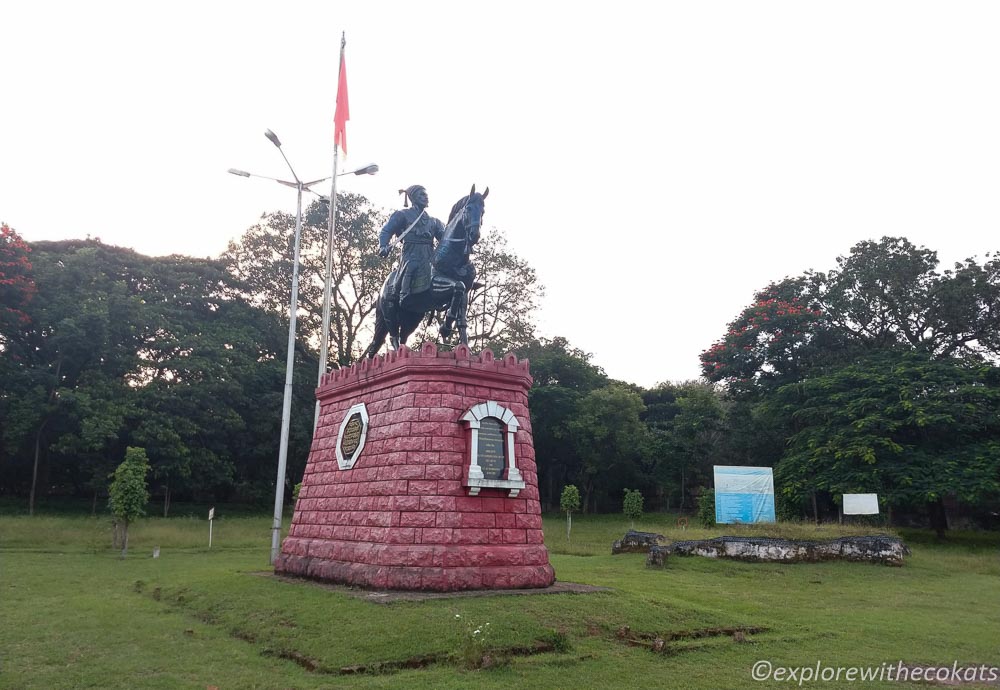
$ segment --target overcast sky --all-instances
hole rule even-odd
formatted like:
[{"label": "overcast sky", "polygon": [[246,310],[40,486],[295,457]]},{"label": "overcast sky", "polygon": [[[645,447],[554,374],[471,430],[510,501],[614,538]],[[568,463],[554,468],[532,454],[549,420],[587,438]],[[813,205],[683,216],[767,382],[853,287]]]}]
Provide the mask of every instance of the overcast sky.
[{"label": "overcast sky", "polygon": [[423,183],[439,218],[474,184],[490,187],[485,226],[506,230],[512,248],[535,267],[547,293],[538,321],[543,336],[564,335],[613,377],[643,385],[698,377],[698,354],[723,334],[727,323],[769,282],[810,269],[827,270],[858,241],[896,234],[936,250],[946,263],[1000,248],[1000,2],[627,2],[375,2],[371,0],[304,2],[90,2],[5,2],[0,7],[0,217],[29,241],[92,237],[150,254],[218,255],[265,211],[294,211],[295,192],[271,182],[226,175],[230,167],[287,178],[286,165],[262,132],[273,129],[302,179],[330,175],[339,37],[346,31],[350,110],[347,167],[377,162],[382,171],[374,177],[343,177],[340,189],[360,193],[388,210],[399,208],[398,188]]}]

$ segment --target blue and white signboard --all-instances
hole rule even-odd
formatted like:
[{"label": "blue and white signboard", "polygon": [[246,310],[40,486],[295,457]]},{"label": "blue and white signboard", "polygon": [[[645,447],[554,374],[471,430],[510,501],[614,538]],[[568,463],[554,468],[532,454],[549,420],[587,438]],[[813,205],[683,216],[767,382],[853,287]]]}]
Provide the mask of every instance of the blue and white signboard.
[{"label": "blue and white signboard", "polygon": [[721,524],[750,523],[775,523],[775,505],[772,467],[714,466],[716,522]]}]

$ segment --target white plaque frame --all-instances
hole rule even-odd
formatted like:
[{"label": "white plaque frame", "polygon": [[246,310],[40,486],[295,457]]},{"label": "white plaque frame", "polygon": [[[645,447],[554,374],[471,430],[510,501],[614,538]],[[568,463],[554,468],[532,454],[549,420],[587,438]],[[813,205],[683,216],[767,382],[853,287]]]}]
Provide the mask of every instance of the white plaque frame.
[{"label": "white plaque frame", "polygon": [[[341,423],[339,430],[335,448],[339,470],[349,470],[353,468],[364,447],[369,423],[369,418],[365,404],[363,402],[354,405],[347,411]],[[360,413],[362,420],[362,429],[358,446],[350,457],[345,457],[342,452],[341,447],[343,437],[346,426],[348,422],[355,413]]]},{"label": "white plaque frame", "polygon": [[[516,464],[515,445],[515,435],[520,425],[516,417],[512,412],[495,401],[488,401],[474,406],[460,419],[468,424],[471,431],[470,454],[470,462],[464,485],[469,488],[469,495],[477,496],[482,488],[495,488],[508,489],[510,498],[516,497],[526,485]],[[478,436],[482,418],[491,417],[498,419],[506,429],[507,479],[486,479],[478,462]]]}]

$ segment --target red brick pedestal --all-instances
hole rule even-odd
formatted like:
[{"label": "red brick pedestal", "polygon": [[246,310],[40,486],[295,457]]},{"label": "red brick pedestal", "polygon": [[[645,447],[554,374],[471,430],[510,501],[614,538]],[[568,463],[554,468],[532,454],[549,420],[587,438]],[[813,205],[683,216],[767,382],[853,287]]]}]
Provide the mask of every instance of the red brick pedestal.
[{"label": "red brick pedestal", "polygon": [[[543,541],[536,469],[527,400],[531,379],[526,361],[519,363],[513,354],[496,361],[488,349],[475,357],[464,345],[451,352],[438,352],[434,343],[426,343],[417,351],[404,349],[327,374],[317,392],[322,411],[289,532],[275,566],[275,572],[374,588],[439,591],[547,587],[556,580]],[[486,458],[486,441],[478,442],[480,420],[494,424],[493,439],[509,463],[499,479],[485,480],[472,458],[477,447]],[[360,447],[354,452],[359,428],[364,429]]]}]

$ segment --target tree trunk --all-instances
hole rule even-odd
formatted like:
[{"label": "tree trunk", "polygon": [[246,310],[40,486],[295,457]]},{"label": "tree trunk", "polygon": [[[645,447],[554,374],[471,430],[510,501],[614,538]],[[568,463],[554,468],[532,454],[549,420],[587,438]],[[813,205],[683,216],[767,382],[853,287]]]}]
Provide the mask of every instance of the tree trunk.
[{"label": "tree trunk", "polygon": [[164,518],[168,517],[168,513],[170,504],[170,490],[168,482],[165,486],[164,507]]},{"label": "tree trunk", "polygon": [[948,528],[947,520],[943,500],[940,496],[937,500],[928,502],[927,506],[930,519],[930,523],[938,538],[943,539]]},{"label": "tree trunk", "polygon": [[92,517],[96,517],[96,508],[98,497],[98,491],[95,487],[93,494],[92,505]]},{"label": "tree trunk", "polygon": [[114,520],[112,526],[112,549],[120,549],[119,528],[119,522],[116,520]]},{"label": "tree trunk", "polygon": [[680,498],[680,512],[683,513],[685,509],[686,505],[686,477],[684,468],[682,466],[681,471]]},{"label": "tree trunk", "polygon": [[36,435],[32,479],[29,498],[29,517],[34,515],[37,481],[40,453],[40,444],[42,432],[44,428],[45,422],[43,422]]},{"label": "tree trunk", "polygon": [[814,523],[818,525],[819,524],[818,507],[816,492],[814,490],[811,494],[811,498],[813,511]]},{"label": "tree trunk", "polygon": [[[47,416],[41,423],[36,434],[36,438],[34,458],[31,487],[29,499],[29,516],[33,516],[34,512],[40,453],[40,449],[42,433],[50,418]],[[62,360],[59,359],[56,366],[55,379],[56,382],[51,391],[49,397],[50,404],[54,401],[59,380]]]},{"label": "tree trunk", "polygon": [[567,541],[570,541],[571,535],[572,520],[570,511],[567,511]]},{"label": "tree trunk", "polygon": [[123,521],[122,547],[120,559],[125,559],[127,554],[128,544],[128,526],[129,524],[127,520]]}]

